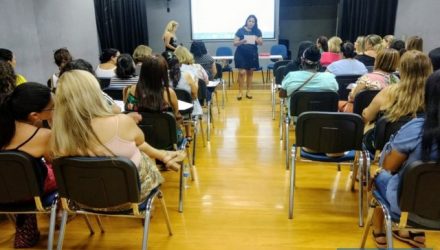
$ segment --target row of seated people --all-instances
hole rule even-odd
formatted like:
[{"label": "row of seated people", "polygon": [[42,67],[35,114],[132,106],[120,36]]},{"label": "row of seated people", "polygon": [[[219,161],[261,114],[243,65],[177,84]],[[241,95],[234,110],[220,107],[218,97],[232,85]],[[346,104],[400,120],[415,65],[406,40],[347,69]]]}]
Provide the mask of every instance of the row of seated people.
[{"label": "row of seated people", "polygon": [[[145,142],[143,133],[136,124],[138,118],[136,114],[129,116],[115,112],[113,104],[104,97],[97,80],[93,75],[85,70],[77,70],[77,64],[73,61],[67,64],[57,84],[57,90],[54,97],[49,88],[41,84],[29,82],[16,86],[16,77],[10,64],[0,61],[0,69],[6,68],[12,73],[9,77],[1,78],[2,84],[1,101],[0,106],[2,115],[0,119],[2,130],[0,137],[1,150],[18,150],[29,154],[34,158],[44,184],[44,190],[48,192],[56,188],[50,163],[54,157],[85,155],[86,156],[123,156],[132,160],[138,168],[141,184],[141,198],[147,196],[151,189],[163,181],[161,175],[152,159],[157,159],[163,162],[167,168],[176,170],[180,168],[180,163],[186,155],[182,152],[157,150]],[[39,236],[35,215],[18,215],[16,220],[15,247],[29,247],[37,243]]]},{"label": "row of seated people", "polygon": [[[394,173],[402,170],[415,160],[422,160],[422,156],[426,156],[423,160],[438,160],[437,150],[434,139],[430,139],[426,149],[430,154],[421,154],[422,143],[421,130],[425,123],[423,117],[428,120],[439,118],[429,116],[425,111],[429,112],[434,109],[426,106],[433,106],[438,105],[438,88],[440,83],[438,70],[427,80],[433,71],[433,66],[429,57],[425,54],[416,50],[406,51],[401,58],[398,52],[392,49],[381,50],[376,59],[374,71],[359,78],[357,87],[352,90],[350,101],[358,93],[365,89],[382,89],[362,113],[365,122],[372,125],[381,116],[385,116],[390,122],[394,122],[403,117],[417,118],[407,124],[386,147],[387,149],[383,154],[381,167]],[[299,90],[310,91],[338,91],[338,85],[333,74],[326,72],[318,72],[320,56],[318,48],[313,45],[305,49],[301,61],[302,70],[287,73],[282,82],[280,96],[289,98],[295,92]],[[378,187],[390,203],[393,211],[399,212],[397,202],[397,186],[401,175],[392,175],[384,170],[378,177],[376,181]],[[424,234],[415,232],[395,232],[396,237],[418,247],[424,247]],[[383,248],[386,243],[382,225],[384,216],[377,209],[375,220],[374,235],[377,246]],[[392,74],[398,68],[400,78]],[[433,126],[438,128],[438,123]]]}]

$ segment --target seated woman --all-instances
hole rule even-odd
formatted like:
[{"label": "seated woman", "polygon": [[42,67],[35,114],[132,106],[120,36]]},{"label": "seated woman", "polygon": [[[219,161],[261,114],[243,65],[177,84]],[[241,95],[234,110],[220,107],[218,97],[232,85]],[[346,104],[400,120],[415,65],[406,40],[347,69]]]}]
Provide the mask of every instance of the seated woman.
[{"label": "seated woman", "polygon": [[12,93],[16,86],[16,76],[13,67],[8,62],[0,61],[0,104],[3,103],[7,96],[8,96]]},{"label": "seated woman", "polygon": [[208,53],[205,45],[204,42],[200,41],[195,41],[191,44],[190,51],[194,56],[194,60],[196,64],[200,64],[207,73],[210,80],[214,78],[217,73],[217,69],[213,58]]},{"label": "seated woman", "polygon": [[59,72],[55,73],[49,78],[47,82],[47,86],[53,91],[55,91],[57,84],[58,79],[63,68],[68,62],[72,61],[72,57],[69,51],[65,48],[59,48],[61,49],[57,49],[54,53],[54,60],[59,70]]},{"label": "seated woman", "polygon": [[[437,144],[440,140],[439,128],[440,120],[439,114],[440,100],[440,71],[437,71],[427,79],[424,91],[424,104],[425,114],[423,118],[416,118],[404,125],[385,147],[382,154],[381,161],[382,170],[374,178],[375,187],[388,202],[390,206],[390,211],[397,214],[401,213],[398,202],[398,186],[405,168],[415,161],[419,160],[426,161],[440,161],[440,149]],[[384,231],[384,214],[379,206],[375,211],[373,219],[373,234],[376,244],[380,248],[386,248],[386,239]],[[423,232],[401,231],[394,231],[393,234],[396,238],[409,244],[413,247],[421,248],[425,248],[425,235]]]},{"label": "seated woman", "polygon": [[140,198],[144,199],[150,191],[164,180],[152,159],[157,159],[163,162],[167,167],[176,171],[180,168],[179,162],[183,160],[185,156],[184,152],[158,150],[146,143],[142,131],[131,118],[123,114],[114,114],[104,100],[98,82],[94,76],[88,72],[80,70],[74,70],[63,73],[60,78],[56,94],[55,111],[53,122],[53,149],[54,157],[75,156],[119,156],[128,158],[136,165],[139,173],[141,187]]},{"label": "seated woman", "polygon": [[95,71],[95,73],[96,77],[101,78],[110,78],[116,75],[115,71],[117,58],[119,57],[120,53],[117,49],[110,48],[108,49],[104,49],[99,57],[100,63],[97,67]]},{"label": "seated woman", "polygon": [[399,84],[393,84],[381,90],[373,99],[369,106],[363,110],[362,114],[363,118],[366,123],[366,131],[364,141],[366,147],[373,156],[375,151],[374,140],[374,122],[382,116],[386,117],[388,121],[393,122],[397,121],[403,117],[416,117],[424,112],[424,88],[426,80],[432,72],[432,65],[427,55],[419,51],[412,50],[406,52],[401,58],[399,67],[401,78]]},{"label": "seated woman", "polygon": [[[303,54],[305,50],[313,45],[314,44],[310,41],[301,41],[298,47],[297,56],[296,58],[287,64],[285,70],[286,74],[289,72],[301,70],[301,66]],[[325,42],[325,45],[321,45],[321,49],[323,46],[327,46],[327,42]]]},{"label": "seated woman", "polygon": [[363,54],[357,55],[355,58],[361,62],[367,67],[372,66],[374,66],[375,62],[375,59],[377,55],[383,48],[382,39],[380,36],[373,34],[366,36],[364,43],[364,50]]},{"label": "seated woman", "polygon": [[341,49],[342,59],[334,62],[327,66],[327,71],[337,76],[340,75],[362,75],[367,73],[368,71],[364,64],[353,58],[356,56],[354,45],[350,42],[346,42],[341,45]]},{"label": "seated woman", "polygon": [[[0,151],[6,151],[11,150],[24,152],[33,157],[38,175],[41,178],[39,183],[46,193],[56,190],[56,184],[52,168],[45,164],[51,162],[50,146],[51,130],[39,127],[35,124],[41,124],[43,120],[50,120],[54,109],[54,105],[50,89],[42,84],[36,83],[29,82],[18,86],[0,104],[1,117],[0,115],[0,127],[2,128],[0,134]],[[16,216],[16,231],[14,245],[15,248],[31,247],[37,244],[40,235],[35,214],[20,214]]]},{"label": "seated woman", "polygon": [[356,95],[360,92],[367,89],[372,90],[380,90],[388,86],[388,85],[396,83],[400,81],[398,77],[393,74],[396,70],[400,60],[399,52],[393,49],[384,49],[379,53],[375,62],[374,71],[366,74],[361,77],[356,81],[356,85],[350,92],[348,96],[348,101],[339,101],[339,111],[344,112],[353,112],[353,102]]},{"label": "seated woman", "polygon": [[129,54],[121,54],[117,59],[115,73],[117,74],[111,78],[110,85],[111,86],[108,87],[121,89],[129,85],[135,84],[138,82],[139,78],[135,73],[135,64],[132,58]]},{"label": "seated woman", "polygon": [[149,47],[145,45],[138,45],[134,51],[132,56],[135,63],[135,67],[136,71],[135,73],[136,75],[140,75],[140,74],[142,63],[145,60],[149,57],[152,56],[152,49]]},{"label": "seated woman", "polygon": [[323,67],[327,67],[330,64],[341,59],[340,53],[340,49],[342,42],[341,38],[334,36],[335,37],[331,37],[328,41],[328,47],[329,51],[327,52],[322,52],[320,62]]},{"label": "seated woman", "polygon": [[184,72],[189,72],[193,77],[196,82],[200,79],[204,81],[206,85],[207,84],[209,83],[209,78],[207,73],[203,67],[199,64],[195,63],[194,57],[191,53],[187,48],[182,46],[178,46],[174,52],[175,55],[179,61],[181,69]]},{"label": "seated woman", "polygon": [[[16,59],[14,53],[11,53],[13,52],[9,50],[4,48],[0,48],[0,61],[6,62],[10,63],[13,68],[15,69],[16,65]],[[25,77],[21,75],[16,73],[16,84],[17,86],[27,81]]]}]

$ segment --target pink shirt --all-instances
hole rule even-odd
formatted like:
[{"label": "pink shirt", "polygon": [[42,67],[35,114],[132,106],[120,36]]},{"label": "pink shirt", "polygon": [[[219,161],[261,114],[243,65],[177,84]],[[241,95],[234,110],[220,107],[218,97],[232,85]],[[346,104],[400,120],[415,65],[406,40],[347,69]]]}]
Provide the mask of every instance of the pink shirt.
[{"label": "pink shirt", "polygon": [[327,52],[323,52],[321,55],[321,57],[320,61],[321,65],[326,67],[327,66],[333,62],[337,61],[341,59],[341,55],[340,57],[339,53]]}]

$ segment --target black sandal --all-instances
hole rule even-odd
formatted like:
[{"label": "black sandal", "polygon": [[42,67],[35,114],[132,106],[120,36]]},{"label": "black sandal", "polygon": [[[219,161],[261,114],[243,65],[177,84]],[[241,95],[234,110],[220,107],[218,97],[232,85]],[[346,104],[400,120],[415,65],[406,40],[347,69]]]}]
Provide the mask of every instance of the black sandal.
[{"label": "black sandal", "polygon": [[[386,238],[386,234],[384,233],[374,233],[374,230],[372,230],[372,233],[374,238],[375,244],[378,249],[386,249],[387,247]],[[385,243],[379,242],[378,239],[382,237],[385,238]]]},{"label": "black sandal", "polygon": [[392,232],[394,237],[399,240],[404,242],[414,247],[419,248],[425,248],[425,243],[420,241],[415,241],[416,237],[425,237],[425,233],[423,232],[415,232],[408,231],[408,237],[404,237],[400,235],[398,230],[396,230]]},{"label": "black sandal", "polygon": [[247,94],[246,95],[247,100],[248,99],[252,99],[253,97]]}]

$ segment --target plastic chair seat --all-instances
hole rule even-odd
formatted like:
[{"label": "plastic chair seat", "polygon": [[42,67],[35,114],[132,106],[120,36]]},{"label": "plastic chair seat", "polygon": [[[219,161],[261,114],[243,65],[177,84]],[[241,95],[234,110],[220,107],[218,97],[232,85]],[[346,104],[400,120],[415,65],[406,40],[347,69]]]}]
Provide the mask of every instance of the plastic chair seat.
[{"label": "plastic chair seat", "polygon": [[330,157],[323,153],[312,153],[304,151],[305,150],[301,148],[300,156],[303,158],[314,161],[327,162],[332,162],[337,163],[342,162],[353,161],[355,158],[355,150],[352,150],[344,153],[344,155],[340,157]]}]

